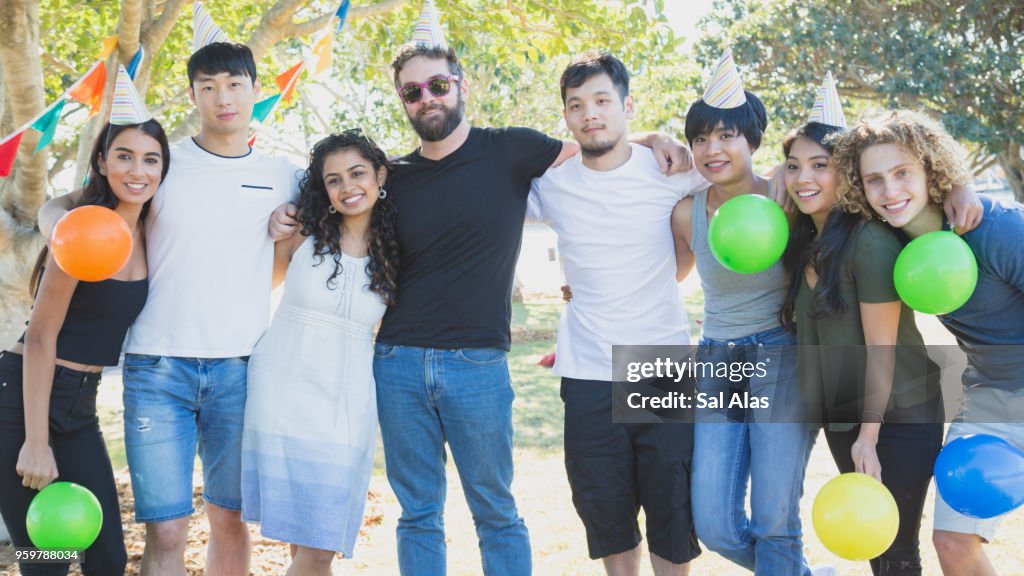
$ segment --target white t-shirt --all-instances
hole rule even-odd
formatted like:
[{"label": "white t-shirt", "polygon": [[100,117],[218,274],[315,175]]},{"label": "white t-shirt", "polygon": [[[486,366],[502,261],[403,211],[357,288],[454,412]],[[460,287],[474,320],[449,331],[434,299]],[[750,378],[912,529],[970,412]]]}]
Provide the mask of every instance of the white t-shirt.
[{"label": "white t-shirt", "polygon": [[223,358],[249,355],[269,323],[274,245],[268,235],[269,216],[277,206],[297,196],[299,169],[285,158],[269,156],[254,150],[245,156],[234,158],[218,156],[199,147],[192,138],[185,138],[172,147],[169,173],[153,199],[146,221],[149,291],[147,303],[131,328],[126,349],[129,353],[202,358]]},{"label": "white t-shirt", "polygon": [[595,171],[585,166],[579,154],[533,181],[528,206],[528,218],[545,222],[558,234],[558,246],[567,281],[574,294],[561,319],[557,342],[555,373],[569,378],[612,381],[612,345],[685,345],[689,343],[689,324],[677,284],[675,251],[670,218],[677,201],[708,185],[696,169],[669,177],[662,176],[651,150],[633,143],[631,157],[625,164],[611,171]]}]

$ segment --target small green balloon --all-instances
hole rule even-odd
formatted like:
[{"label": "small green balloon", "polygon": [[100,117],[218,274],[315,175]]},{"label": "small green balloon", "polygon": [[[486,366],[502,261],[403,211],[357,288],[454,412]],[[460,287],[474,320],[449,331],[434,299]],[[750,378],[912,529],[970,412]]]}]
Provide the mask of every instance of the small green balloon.
[{"label": "small green balloon", "polygon": [[83,486],[69,482],[57,482],[47,486],[35,496],[29,506],[26,519],[27,532],[34,546],[42,550],[85,550],[93,543],[99,534],[102,524],[103,516],[100,503],[93,493]]},{"label": "small green balloon", "polygon": [[945,231],[935,231],[923,235],[910,242],[901,252],[896,261],[894,269],[894,283],[900,298],[913,309],[928,314],[947,314],[961,307],[971,296],[976,286],[978,271],[976,258],[967,243],[953,232]]},{"label": "small green balloon", "polygon": [[720,206],[710,221],[707,240],[712,253],[725,268],[737,273],[752,274],[768,269],[782,256],[788,241],[788,223],[785,213],[775,202],[763,196],[754,194],[743,194],[727,201]]}]

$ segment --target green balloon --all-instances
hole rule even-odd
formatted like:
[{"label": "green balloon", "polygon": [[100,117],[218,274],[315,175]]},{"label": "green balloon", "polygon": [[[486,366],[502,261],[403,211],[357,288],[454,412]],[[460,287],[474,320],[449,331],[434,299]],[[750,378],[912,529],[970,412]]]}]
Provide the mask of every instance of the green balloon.
[{"label": "green balloon", "polygon": [[978,272],[976,259],[971,249],[963,239],[950,231],[935,231],[923,235],[910,242],[900,253],[894,266],[894,281],[897,292],[902,300],[913,309],[928,314],[947,314],[961,307],[971,296],[976,286]]},{"label": "green balloon", "polygon": [[28,509],[26,520],[27,533],[35,547],[44,550],[85,550],[94,542],[100,532],[103,516],[100,503],[93,493],[83,486],[69,482],[57,482],[47,486],[34,497]]},{"label": "green balloon", "polygon": [[724,267],[734,272],[745,274],[753,274],[770,268],[782,255],[788,241],[788,223],[785,213],[775,202],[763,196],[754,194],[743,194],[727,201],[720,206],[709,223],[708,240],[711,252]]}]

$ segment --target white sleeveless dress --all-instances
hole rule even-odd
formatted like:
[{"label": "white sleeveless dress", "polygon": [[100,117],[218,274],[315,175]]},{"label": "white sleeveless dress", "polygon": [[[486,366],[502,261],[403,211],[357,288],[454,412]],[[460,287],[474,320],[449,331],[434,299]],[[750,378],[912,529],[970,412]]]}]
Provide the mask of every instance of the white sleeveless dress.
[{"label": "white sleeveless dress", "polygon": [[242,465],[243,520],[261,522],[261,533],[267,537],[314,548],[337,551],[350,558],[362,521],[377,439],[377,419],[372,340],[373,329],[386,310],[380,296],[369,290],[368,257],[359,259],[342,255],[342,269],[329,290],[326,283],[334,269],[333,256],[325,256],[321,263],[313,254],[313,240],[308,238],[295,253],[288,268],[284,295],[271,325],[254,350],[248,365],[248,393],[243,434]]}]

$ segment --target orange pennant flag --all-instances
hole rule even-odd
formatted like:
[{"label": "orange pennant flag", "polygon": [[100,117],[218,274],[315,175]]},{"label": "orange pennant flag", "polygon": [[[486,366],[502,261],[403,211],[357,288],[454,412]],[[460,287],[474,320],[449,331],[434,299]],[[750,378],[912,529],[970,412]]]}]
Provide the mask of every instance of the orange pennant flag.
[{"label": "orange pennant flag", "polygon": [[113,51],[117,47],[118,41],[118,35],[112,35],[103,40],[102,45],[102,49],[100,53],[97,58],[100,60],[105,60]]},{"label": "orange pennant flag", "polygon": [[106,81],[106,63],[101,61],[85,76],[76,82],[68,92],[69,96],[85,105],[90,107],[90,116],[97,114],[100,110],[104,90]]},{"label": "orange pennant flag", "polygon": [[276,77],[276,82],[283,95],[282,100],[286,103],[289,101],[297,79],[306,61],[300,61],[285,72]]},{"label": "orange pennant flag", "polygon": [[316,57],[316,64],[313,75],[317,76],[330,67],[332,56],[332,44],[333,34],[327,32],[314,46],[312,51]]}]

